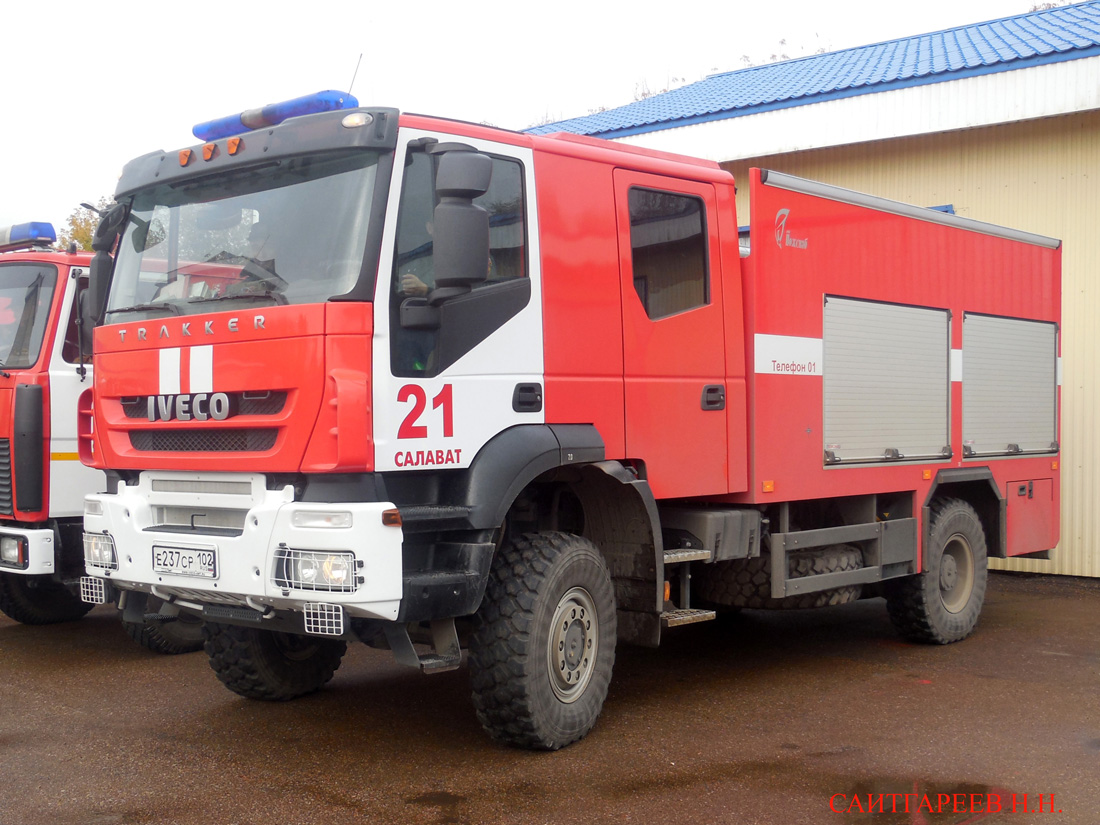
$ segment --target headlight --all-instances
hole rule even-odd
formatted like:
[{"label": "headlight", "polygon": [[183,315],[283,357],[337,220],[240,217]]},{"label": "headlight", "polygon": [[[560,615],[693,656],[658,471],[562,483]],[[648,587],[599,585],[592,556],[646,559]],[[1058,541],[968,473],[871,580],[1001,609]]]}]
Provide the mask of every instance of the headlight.
[{"label": "headlight", "polygon": [[103,534],[83,533],[85,565],[90,568],[111,569],[118,569],[113,537]]},{"label": "headlight", "polygon": [[26,566],[27,562],[26,546],[25,541],[22,537],[14,536],[4,536],[0,538],[0,560],[4,565],[22,568]]},{"label": "headlight", "polygon": [[354,555],[348,552],[305,551],[282,547],[277,554],[275,582],[279,587],[300,590],[352,592],[356,589]]}]

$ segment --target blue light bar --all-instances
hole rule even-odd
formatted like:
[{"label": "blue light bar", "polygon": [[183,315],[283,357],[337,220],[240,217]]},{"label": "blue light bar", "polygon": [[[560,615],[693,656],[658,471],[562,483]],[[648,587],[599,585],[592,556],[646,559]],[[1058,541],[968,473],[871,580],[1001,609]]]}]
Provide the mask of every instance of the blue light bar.
[{"label": "blue light bar", "polygon": [[201,123],[193,127],[193,135],[202,141],[210,141],[276,125],[291,117],[357,107],[358,100],[348,93],[328,90],[232,115]]},{"label": "blue light bar", "polygon": [[45,222],[32,222],[0,228],[0,251],[5,251],[39,245],[49,245],[56,242],[56,233],[52,224]]}]

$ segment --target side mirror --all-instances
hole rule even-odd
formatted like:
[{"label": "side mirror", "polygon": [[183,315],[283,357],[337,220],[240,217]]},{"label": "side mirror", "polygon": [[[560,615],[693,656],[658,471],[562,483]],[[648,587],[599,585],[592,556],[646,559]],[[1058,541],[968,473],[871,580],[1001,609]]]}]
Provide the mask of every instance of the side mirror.
[{"label": "side mirror", "polygon": [[436,293],[446,289],[447,295],[429,295],[429,303],[435,303],[451,294],[460,294],[487,278],[489,257],[489,216],[486,210],[472,203],[473,199],[485,193],[489,188],[492,172],[492,160],[486,155],[469,151],[450,151],[440,157],[435,186],[439,202],[434,211],[434,264]]},{"label": "side mirror", "polygon": [[81,328],[83,339],[87,344],[87,351],[91,353],[91,338],[92,330],[102,319],[105,308],[113,261],[109,254],[125,225],[128,210],[124,204],[116,204],[107,211],[98,224],[92,241],[93,255],[89,270],[89,284],[82,297],[80,309]]}]

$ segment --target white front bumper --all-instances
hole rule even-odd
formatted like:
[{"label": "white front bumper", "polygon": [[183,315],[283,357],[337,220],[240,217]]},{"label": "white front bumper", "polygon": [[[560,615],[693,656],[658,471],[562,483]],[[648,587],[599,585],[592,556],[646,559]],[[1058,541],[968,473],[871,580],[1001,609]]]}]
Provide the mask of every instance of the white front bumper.
[{"label": "white front bumper", "polygon": [[[382,513],[395,507],[390,502],[308,503],[294,501],[292,487],[268,491],[262,474],[144,472],[137,486],[119,485],[117,494],[94,494],[86,497],[84,532],[110,535],[114,543],[118,569],[96,567],[86,559],[87,572],[125,590],[139,590],[198,604],[231,604],[301,611],[307,603],[339,605],[353,616],[395,620],[402,596],[401,563],[402,532],[399,526],[383,526]],[[299,589],[276,582],[277,553],[285,550],[354,553],[354,591],[341,593],[320,589]],[[217,556],[216,577],[212,578],[156,572],[153,568],[153,546],[213,549]],[[295,527],[295,512],[350,512],[351,527]],[[226,535],[232,531],[202,529],[211,514],[228,514],[243,520],[239,535]],[[160,530],[168,511],[178,525],[181,513],[192,512],[194,529]]]}]

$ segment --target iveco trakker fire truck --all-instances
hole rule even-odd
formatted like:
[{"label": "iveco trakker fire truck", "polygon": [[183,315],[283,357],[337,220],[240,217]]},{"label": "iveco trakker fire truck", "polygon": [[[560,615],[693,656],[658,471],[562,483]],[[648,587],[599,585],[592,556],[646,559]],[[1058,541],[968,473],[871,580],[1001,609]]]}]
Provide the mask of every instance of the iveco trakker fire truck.
[{"label": "iveco trakker fire truck", "polygon": [[976,626],[987,584],[987,558],[1047,553],[1058,541],[1060,242],[760,169],[750,172],[748,249],[740,249],[733,177],[714,163],[564,134],[541,137],[370,107],[333,92],[197,127],[198,146],[141,156],[124,167],[113,212],[98,227],[87,310],[95,322],[95,388],[80,399],[80,457],[107,474],[106,491],[85,500],[86,596],[141,616],[148,597],[203,619],[212,669],[235,693],[276,701],[315,691],[331,678],[352,639],[391,649],[398,660],[429,672],[457,667],[466,648],[476,714],[492,737],[524,748],[555,749],[583,737],[597,720],[608,689],[617,641],[655,646],[669,629],[744,607],[820,606],[880,595],[903,636],[941,645],[966,638]]},{"label": "iveco trakker fire truck", "polygon": [[[90,349],[82,351],[78,328],[78,298],[86,286],[91,254],[72,250],[64,254],[53,248],[57,234],[50,223],[33,222],[0,229],[0,561],[0,611],[23,624],[43,624],[74,620],[84,615],[93,606],[80,599],[79,585],[84,569],[82,542],[83,497],[103,487],[103,473],[84,467],[78,460],[76,402],[81,389],[91,386]],[[128,634],[153,651],[173,653],[197,650],[201,644],[201,624],[192,618],[154,613],[155,621],[126,623]]]}]

